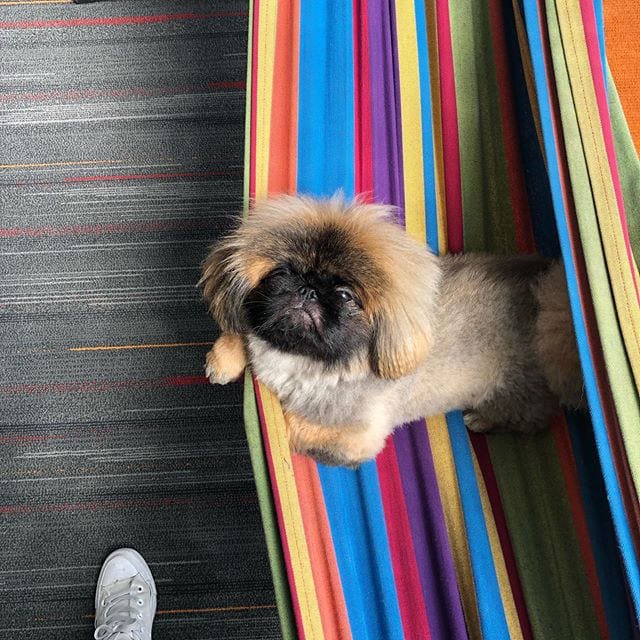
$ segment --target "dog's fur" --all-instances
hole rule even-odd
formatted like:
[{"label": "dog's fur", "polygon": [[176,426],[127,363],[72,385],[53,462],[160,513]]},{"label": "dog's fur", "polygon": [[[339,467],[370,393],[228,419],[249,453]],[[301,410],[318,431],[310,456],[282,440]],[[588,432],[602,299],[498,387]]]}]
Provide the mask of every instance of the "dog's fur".
[{"label": "dog's fur", "polygon": [[339,196],[325,201],[301,197],[281,197],[259,203],[252,214],[214,248],[204,263],[201,284],[211,312],[224,333],[207,356],[207,374],[212,383],[225,383],[239,376],[248,358],[257,377],[278,396],[286,413],[291,447],[329,464],[355,466],[377,455],[396,424],[455,409],[464,409],[467,425],[474,430],[511,429],[530,432],[545,427],[560,405],[579,407],[582,403],[582,381],[562,265],[540,257],[501,257],[478,254],[437,257],[409,238],[390,218],[393,211],[387,206],[345,202]]}]

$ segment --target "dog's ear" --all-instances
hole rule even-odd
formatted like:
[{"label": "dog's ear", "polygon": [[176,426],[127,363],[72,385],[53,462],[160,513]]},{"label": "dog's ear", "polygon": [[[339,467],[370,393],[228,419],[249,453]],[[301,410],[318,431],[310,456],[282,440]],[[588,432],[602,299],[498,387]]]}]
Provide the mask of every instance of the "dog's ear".
[{"label": "dog's ear", "polygon": [[371,368],[376,374],[387,379],[396,379],[413,372],[426,357],[433,344],[436,318],[438,292],[441,274],[437,257],[418,245],[403,239],[393,250],[394,255],[386,256],[386,287],[380,293],[379,302],[371,312],[373,332],[370,353]]},{"label": "dog's ear", "polygon": [[431,324],[431,318],[416,318],[416,313],[420,309],[408,310],[401,308],[379,309],[374,318],[373,327],[373,338],[371,348],[371,365],[374,372],[381,377],[388,379],[396,379],[409,374],[414,371],[427,355],[433,342],[433,336]]},{"label": "dog's ear", "polygon": [[219,325],[222,331],[241,334],[247,330],[244,314],[244,301],[249,294],[274,267],[274,262],[258,254],[248,246],[246,239],[239,230],[222,240],[214,246],[203,263],[201,279],[198,284],[202,289],[204,298],[209,304],[209,311]]}]

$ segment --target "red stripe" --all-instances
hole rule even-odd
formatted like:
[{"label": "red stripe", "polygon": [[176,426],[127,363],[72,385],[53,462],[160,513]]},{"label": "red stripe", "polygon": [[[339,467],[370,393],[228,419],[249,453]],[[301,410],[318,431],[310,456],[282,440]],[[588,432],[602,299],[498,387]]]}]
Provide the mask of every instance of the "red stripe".
[{"label": "red stripe", "polygon": [[520,153],[520,145],[517,120],[515,109],[515,100],[510,79],[507,59],[508,59],[501,0],[490,0],[489,7],[496,74],[506,160],[506,165],[510,197],[513,213],[517,248],[520,253],[535,253],[535,243]]},{"label": "red stripe", "polygon": [[50,383],[23,383],[0,386],[0,394],[51,394],[84,393],[105,392],[123,389],[150,389],[180,387],[209,384],[206,376],[174,376],[156,379],[138,380],[133,379],[123,380],[89,381],[81,381]]},{"label": "red stripe", "polygon": [[418,569],[406,504],[393,440],[389,437],[386,447],[376,460],[380,483],[381,495],[384,511],[399,607],[405,637],[427,640],[431,637]]},{"label": "red stripe", "polygon": [[448,250],[456,253],[463,251],[463,207],[462,202],[459,139],[455,82],[452,45],[448,0],[436,0],[437,21],[438,57],[441,87],[441,108],[445,189],[447,220]]},{"label": "red stripe", "polygon": [[26,238],[71,236],[76,235],[136,233],[166,231],[183,231],[215,229],[215,222],[209,218],[185,220],[158,220],[145,222],[119,223],[84,225],[70,225],[59,227],[48,226],[44,227],[27,227],[17,228],[13,227],[5,228],[0,227],[0,238]]},{"label": "red stripe", "polygon": [[526,603],[518,571],[514,552],[502,503],[499,490],[485,436],[474,432],[469,432],[470,437],[485,484],[501,547],[519,621],[524,640],[533,640],[533,633],[530,622]]},{"label": "red stripe", "polygon": [[191,20],[247,16],[247,11],[235,11],[233,12],[187,13],[129,16],[118,16],[99,18],[83,18],[69,19],[21,21],[12,22],[0,21],[0,29],[35,29],[79,27],[111,26],[153,24],[184,20]]},{"label": "red stripe", "polygon": [[608,640],[609,634],[601,591],[601,587],[598,579],[596,565],[583,506],[577,475],[577,471],[569,436],[568,429],[564,416],[559,416],[553,422],[552,433],[566,487],[568,500],[584,564],[585,574],[593,601],[600,637],[604,640]]},{"label": "red stripe", "polygon": [[356,193],[361,194],[370,201],[373,195],[372,125],[369,55],[368,0],[354,0],[353,5],[354,38],[355,110],[355,183]]}]

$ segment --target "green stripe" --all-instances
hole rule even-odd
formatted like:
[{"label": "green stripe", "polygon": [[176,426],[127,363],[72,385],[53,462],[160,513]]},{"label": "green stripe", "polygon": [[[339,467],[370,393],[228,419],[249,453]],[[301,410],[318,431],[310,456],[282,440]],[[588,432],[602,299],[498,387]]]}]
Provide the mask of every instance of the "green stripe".
[{"label": "green stripe", "polygon": [[[297,634],[282,547],[280,539],[266,458],[262,442],[262,437],[251,375],[248,369],[245,374],[244,393],[244,417],[245,429],[251,460],[274,587],[283,640],[296,640]],[[251,139],[252,59],[253,27],[253,0],[251,0],[249,8],[250,16],[248,38],[245,127],[244,180],[244,205],[245,215],[248,210],[250,197],[249,184]]]},{"label": "green stripe", "polygon": [[485,250],[500,253],[512,253],[516,250],[512,211],[507,175],[504,144],[490,22],[487,4],[476,0],[457,0],[449,3],[451,19],[459,134],[465,249],[469,251]]},{"label": "green stripe", "polygon": [[567,493],[551,431],[547,430],[535,435],[510,433],[492,435],[487,438],[500,492],[529,616],[535,638],[546,639],[563,639],[598,640],[600,636],[568,501]]},{"label": "green stripe", "polygon": [[618,167],[625,205],[627,221],[630,239],[636,261],[639,262],[640,252],[640,163],[628,125],[621,106],[617,90],[607,65],[608,96]]},{"label": "green stripe", "polygon": [[[491,435],[487,438],[532,627],[536,638],[578,638],[586,640],[599,638],[599,632],[558,456],[550,430],[533,436],[512,433]],[[510,253],[516,251],[515,234],[506,168],[506,159],[488,10],[483,3],[465,0],[451,3],[463,190],[465,250]]]},{"label": "green stripe", "polygon": [[581,243],[584,253],[588,278],[609,381],[636,490],[640,491],[640,406],[637,390],[635,386],[619,326],[598,224],[581,134],[579,128],[561,38],[555,2],[547,2],[548,24],[551,49],[572,191],[575,204]]},{"label": "green stripe", "polygon": [[276,597],[278,611],[282,628],[282,636],[284,640],[295,640],[297,636],[291,601],[291,594],[289,588],[276,516],[266,459],[263,446],[255,396],[250,371],[245,373],[244,414],[245,427],[261,513]]}]

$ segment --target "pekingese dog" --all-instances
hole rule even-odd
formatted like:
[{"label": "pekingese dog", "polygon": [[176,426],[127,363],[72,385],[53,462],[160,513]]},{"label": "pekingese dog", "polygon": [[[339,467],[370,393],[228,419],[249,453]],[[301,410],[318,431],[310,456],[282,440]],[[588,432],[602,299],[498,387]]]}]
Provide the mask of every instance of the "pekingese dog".
[{"label": "pekingese dog", "polygon": [[544,428],[560,406],[579,407],[583,401],[583,386],[562,264],[532,256],[504,257],[476,254],[436,256],[411,239],[392,219],[393,210],[388,206],[345,201],[340,196],[325,200],[284,196],[260,202],[239,227],[215,246],[204,263],[200,282],[211,313],[223,331],[206,358],[206,374],[212,383],[224,384],[239,377],[248,361],[255,375],[278,396],[284,409],[291,449],[332,465],[356,466],[378,454],[397,424],[457,409],[465,410],[465,422],[473,430],[511,429],[528,432]]}]

